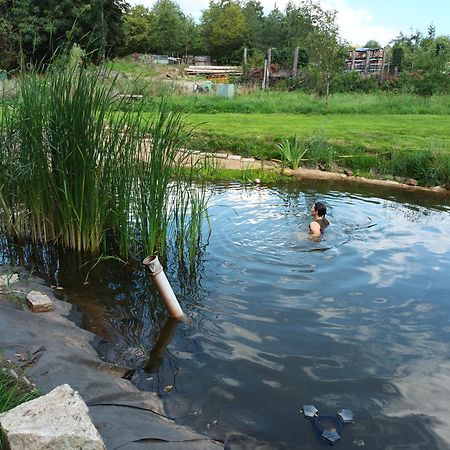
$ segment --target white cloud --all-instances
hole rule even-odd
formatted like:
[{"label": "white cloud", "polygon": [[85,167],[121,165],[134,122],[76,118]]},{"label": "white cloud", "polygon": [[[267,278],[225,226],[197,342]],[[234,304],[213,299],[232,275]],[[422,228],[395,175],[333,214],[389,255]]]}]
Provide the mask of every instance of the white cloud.
[{"label": "white cloud", "polygon": [[[380,25],[381,17],[375,16],[368,10],[364,8],[352,7],[347,0],[319,0],[324,8],[338,11],[337,17],[337,21],[340,28],[341,36],[350,43],[358,45],[363,45],[369,40],[373,39],[379,41],[381,45],[385,45],[392,39],[398,35],[400,30]],[[186,14],[190,14],[199,19],[202,10],[208,8],[209,0],[197,0],[195,3],[190,0],[178,0],[178,4]],[[278,8],[283,10],[289,0],[260,0],[265,10],[266,14],[270,12],[276,4]],[[147,7],[151,7],[155,0],[129,0],[131,5],[142,4]],[[374,9],[376,4],[374,2]]]},{"label": "white cloud", "polygon": [[341,36],[349,42],[363,46],[368,40],[376,40],[383,46],[398,35],[400,30],[380,25],[381,17],[374,16],[371,12],[366,9],[350,6],[346,0],[323,0],[321,3],[323,7],[337,11],[337,22],[339,26]]}]

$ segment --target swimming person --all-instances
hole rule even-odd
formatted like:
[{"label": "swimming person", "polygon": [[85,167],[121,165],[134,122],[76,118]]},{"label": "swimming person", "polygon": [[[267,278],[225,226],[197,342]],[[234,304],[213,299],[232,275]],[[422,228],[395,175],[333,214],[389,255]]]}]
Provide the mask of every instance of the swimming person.
[{"label": "swimming person", "polygon": [[326,207],[323,203],[319,202],[315,202],[311,209],[311,215],[313,219],[309,226],[310,233],[315,237],[320,236],[323,232],[324,228],[331,224],[325,216],[327,212]]}]

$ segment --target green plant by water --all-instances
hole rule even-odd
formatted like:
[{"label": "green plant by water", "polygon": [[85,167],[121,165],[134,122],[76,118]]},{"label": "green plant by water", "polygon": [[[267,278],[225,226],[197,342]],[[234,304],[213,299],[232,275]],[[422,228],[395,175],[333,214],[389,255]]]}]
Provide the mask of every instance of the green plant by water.
[{"label": "green plant by water", "polygon": [[283,162],[287,162],[292,169],[296,170],[299,166],[301,161],[304,157],[308,150],[308,142],[304,139],[302,139],[295,134],[292,138],[284,138],[277,146],[280,152]]},{"label": "green plant by water", "polygon": [[[200,228],[199,211],[205,212],[207,206],[200,201],[202,185],[194,182],[191,172],[182,170],[189,157],[189,152],[185,150],[191,131],[185,124],[185,115],[175,107],[171,107],[164,98],[154,105],[153,113],[144,117],[139,112],[139,103],[135,104],[131,113],[124,105],[126,97],[117,97],[115,83],[104,83],[105,68],[87,68],[74,64],[62,65],[54,64],[44,74],[36,72],[22,74],[15,99],[4,107],[0,119],[0,226],[4,233],[22,240],[57,243],[66,248],[96,254],[113,250],[120,256],[151,254],[157,251],[163,255],[168,247],[168,242],[179,234],[178,224],[185,224],[187,237],[193,232],[198,237],[198,231],[192,229],[190,216]],[[177,246],[181,255],[185,245],[193,252],[190,245],[198,240],[188,238]],[[179,214],[185,214],[186,219],[180,221]]]}]

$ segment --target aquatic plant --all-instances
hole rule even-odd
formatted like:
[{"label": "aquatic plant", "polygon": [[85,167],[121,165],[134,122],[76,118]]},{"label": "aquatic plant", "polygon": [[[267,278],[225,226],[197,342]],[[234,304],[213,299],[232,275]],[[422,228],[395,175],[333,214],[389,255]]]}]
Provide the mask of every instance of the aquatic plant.
[{"label": "aquatic plant", "polygon": [[194,183],[188,172],[180,169],[187,163],[188,152],[181,149],[191,131],[185,124],[185,115],[162,99],[155,107],[153,113],[144,118],[139,112],[139,103],[134,103],[133,112],[121,107],[127,96],[116,98],[114,82],[104,84],[105,68],[88,68],[70,64],[52,66],[43,74],[35,72],[22,74],[16,98],[10,105],[3,108],[0,120],[0,226],[7,234],[37,242],[52,242],[77,251],[98,253],[114,247],[121,256],[141,253],[150,254],[157,250],[164,255],[168,238],[176,235],[171,224],[186,223],[175,218],[176,213],[190,214],[190,208],[179,205],[189,199],[170,195],[183,187],[187,189]]},{"label": "aquatic plant", "polygon": [[299,138],[296,134],[294,137],[288,138],[284,138],[280,143],[276,144],[279,150],[283,161],[288,163],[290,167],[294,170],[298,169],[300,162],[308,151],[308,142],[304,139]]}]

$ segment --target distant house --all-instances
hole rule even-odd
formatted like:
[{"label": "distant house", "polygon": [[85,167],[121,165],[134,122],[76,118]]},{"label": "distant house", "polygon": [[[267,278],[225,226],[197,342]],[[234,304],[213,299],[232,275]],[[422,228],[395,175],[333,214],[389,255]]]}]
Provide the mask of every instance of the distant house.
[{"label": "distant house", "polygon": [[370,75],[371,74],[380,74],[386,65],[385,58],[385,50],[382,48],[356,48],[358,49],[351,50],[345,62],[345,69],[347,72],[354,71],[364,74]]}]

